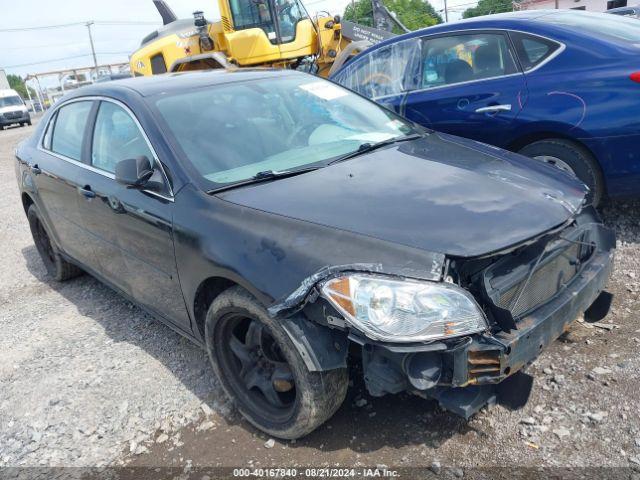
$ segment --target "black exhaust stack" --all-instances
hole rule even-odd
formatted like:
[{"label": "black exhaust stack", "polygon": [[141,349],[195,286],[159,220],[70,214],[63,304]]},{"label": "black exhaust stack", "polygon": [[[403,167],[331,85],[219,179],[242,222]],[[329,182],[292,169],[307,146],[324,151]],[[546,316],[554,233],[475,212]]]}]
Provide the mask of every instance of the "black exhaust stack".
[{"label": "black exhaust stack", "polygon": [[163,25],[169,24],[177,20],[177,16],[175,14],[172,10],[164,0],[152,0],[155,6],[161,16],[163,21]]}]

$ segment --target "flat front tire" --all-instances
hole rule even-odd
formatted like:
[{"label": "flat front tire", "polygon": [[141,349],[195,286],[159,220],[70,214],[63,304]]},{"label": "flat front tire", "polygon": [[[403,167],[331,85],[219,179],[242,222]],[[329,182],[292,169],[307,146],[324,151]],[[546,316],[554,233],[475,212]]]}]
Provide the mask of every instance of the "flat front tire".
[{"label": "flat front tire", "polygon": [[214,370],[227,394],[244,417],[257,428],[275,437],[286,439],[295,439],[307,435],[331,417],[340,406],[345,398],[348,384],[348,374],[345,368],[321,372],[310,372],[289,337],[277,320],[273,319],[252,295],[240,287],[232,287],[219,295],[212,303],[207,314],[205,326],[206,347]]},{"label": "flat front tire", "polygon": [[33,204],[28,207],[27,215],[32,236],[37,250],[46,268],[48,275],[58,281],[64,281],[81,275],[83,272],[80,268],[66,261],[61,256],[41,218],[38,208]]},{"label": "flat front tire", "polygon": [[518,153],[547,163],[573,174],[588,186],[590,190],[586,200],[595,206],[599,204],[604,194],[605,187],[603,177],[599,165],[590,152],[580,145],[565,139],[547,139],[534,142],[522,148]]}]

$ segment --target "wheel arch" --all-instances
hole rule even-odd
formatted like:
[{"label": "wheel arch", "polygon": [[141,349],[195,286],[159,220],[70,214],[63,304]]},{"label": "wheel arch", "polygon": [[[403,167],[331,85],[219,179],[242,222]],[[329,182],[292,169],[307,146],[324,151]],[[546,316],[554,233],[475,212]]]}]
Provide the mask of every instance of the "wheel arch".
[{"label": "wheel arch", "polygon": [[25,214],[27,214],[28,210],[31,205],[35,203],[33,199],[28,193],[24,192],[21,195],[21,199],[23,207]]},{"label": "wheel arch", "polygon": [[[280,319],[280,323],[302,357],[309,371],[324,371],[346,367],[346,359],[348,351],[348,344],[347,335],[342,332],[333,330],[317,323],[305,317],[302,313]],[[194,319],[198,333],[204,339],[205,324],[208,310],[215,299],[226,290],[236,286],[242,288],[254,296],[252,292],[243,285],[225,277],[217,276],[211,276],[202,281],[197,288],[193,303],[193,309]]]},{"label": "wheel arch", "polygon": [[543,140],[559,139],[568,141],[586,150],[598,161],[593,151],[587,147],[584,143],[569,135],[560,131],[542,130],[540,131],[534,131],[523,134],[508,144],[507,149],[516,152],[528,145],[535,142]]},{"label": "wheel arch", "polygon": [[510,143],[506,148],[509,150],[517,153],[526,146],[538,141],[558,139],[568,142],[586,151],[593,159],[603,181],[603,194],[607,195],[607,179],[604,174],[602,166],[595,152],[584,143],[579,140],[560,131],[551,131],[544,130],[540,131],[530,132],[522,135]]},{"label": "wheel arch", "polygon": [[204,331],[207,312],[213,301],[224,291],[239,284],[225,277],[214,276],[204,279],[198,286],[194,298],[192,307],[193,309],[194,319],[198,332],[203,339],[204,337]]}]

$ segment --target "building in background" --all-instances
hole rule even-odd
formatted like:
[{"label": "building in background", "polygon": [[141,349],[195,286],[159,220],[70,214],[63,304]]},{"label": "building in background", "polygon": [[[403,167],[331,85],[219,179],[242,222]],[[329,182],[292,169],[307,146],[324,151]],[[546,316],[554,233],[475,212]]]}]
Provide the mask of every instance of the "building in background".
[{"label": "building in background", "polygon": [[627,0],[519,0],[514,3],[515,9],[520,10],[547,9],[570,9],[591,11],[598,12],[603,12],[610,9],[627,6]]}]

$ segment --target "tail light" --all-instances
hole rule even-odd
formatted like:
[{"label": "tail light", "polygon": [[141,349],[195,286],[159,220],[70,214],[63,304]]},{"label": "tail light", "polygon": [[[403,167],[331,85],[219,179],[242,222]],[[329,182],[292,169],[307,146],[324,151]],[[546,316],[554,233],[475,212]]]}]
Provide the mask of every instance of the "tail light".
[{"label": "tail light", "polygon": [[637,83],[640,83],[640,71],[636,71],[636,72],[631,73],[629,77],[631,80]]}]

